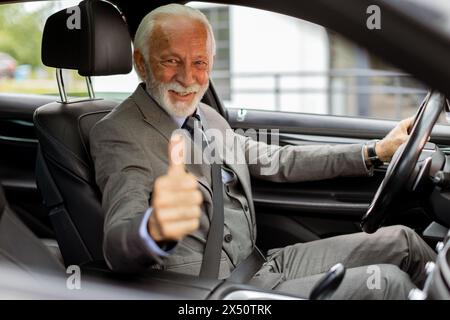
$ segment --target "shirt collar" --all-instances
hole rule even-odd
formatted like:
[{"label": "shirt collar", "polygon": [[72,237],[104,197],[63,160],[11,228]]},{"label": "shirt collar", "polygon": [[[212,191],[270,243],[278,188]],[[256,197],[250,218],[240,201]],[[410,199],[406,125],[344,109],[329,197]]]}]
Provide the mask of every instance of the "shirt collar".
[{"label": "shirt collar", "polygon": [[185,117],[181,117],[171,116],[172,118],[176,123],[179,128],[181,128],[184,123],[186,119]]},{"label": "shirt collar", "polygon": [[[180,128],[182,127],[185,122],[187,118],[188,117],[181,117],[171,116],[172,118],[178,126]],[[203,118],[199,107],[197,105],[196,111],[195,109],[194,114],[196,114],[200,117],[200,121],[201,123]]]}]

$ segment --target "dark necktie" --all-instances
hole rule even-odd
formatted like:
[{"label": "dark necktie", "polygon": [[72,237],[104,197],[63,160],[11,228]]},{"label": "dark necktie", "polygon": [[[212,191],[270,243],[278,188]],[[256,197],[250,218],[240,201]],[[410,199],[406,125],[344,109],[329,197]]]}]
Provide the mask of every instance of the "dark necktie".
[{"label": "dark necktie", "polygon": [[194,113],[194,114],[186,118],[185,122],[183,123],[182,128],[188,130],[192,137],[194,136],[194,130],[198,129],[199,127],[201,130],[201,121],[200,116],[196,113]]},{"label": "dark necktie", "polygon": [[198,138],[202,139],[201,140],[201,150],[204,151],[204,150],[208,145],[208,139],[206,136],[205,132],[203,130],[201,122],[200,117],[197,113],[194,113],[194,114],[186,118],[185,122],[183,123],[182,128],[183,129],[187,130],[189,132],[192,139],[195,143],[198,143]]}]

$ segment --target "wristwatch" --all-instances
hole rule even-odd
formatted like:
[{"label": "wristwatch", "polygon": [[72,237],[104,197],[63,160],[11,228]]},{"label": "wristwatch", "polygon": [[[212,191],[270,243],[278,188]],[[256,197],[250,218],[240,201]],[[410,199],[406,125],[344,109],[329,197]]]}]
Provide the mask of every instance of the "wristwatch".
[{"label": "wristwatch", "polygon": [[376,153],[376,145],[378,141],[379,140],[373,140],[366,143],[368,158],[371,164],[375,167],[379,167],[383,165],[384,163],[385,162],[381,161]]}]

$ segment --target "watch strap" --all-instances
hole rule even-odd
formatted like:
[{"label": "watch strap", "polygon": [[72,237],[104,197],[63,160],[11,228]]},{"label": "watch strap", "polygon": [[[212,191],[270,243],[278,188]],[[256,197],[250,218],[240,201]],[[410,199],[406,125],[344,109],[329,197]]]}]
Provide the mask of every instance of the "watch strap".
[{"label": "watch strap", "polygon": [[366,145],[367,148],[368,158],[370,162],[374,167],[378,167],[383,165],[384,164],[383,161],[381,161],[376,153],[376,143],[379,141],[377,140],[372,140],[374,141],[369,141]]}]

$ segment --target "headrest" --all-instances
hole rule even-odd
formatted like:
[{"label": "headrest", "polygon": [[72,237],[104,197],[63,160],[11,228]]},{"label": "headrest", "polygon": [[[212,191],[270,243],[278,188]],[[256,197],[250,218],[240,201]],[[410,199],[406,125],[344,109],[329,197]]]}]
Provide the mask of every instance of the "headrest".
[{"label": "headrest", "polygon": [[102,1],[87,0],[81,2],[78,6],[62,10],[50,16],[47,20],[43,31],[42,48],[42,60],[43,64],[50,67],[66,69],[76,69],[81,76],[98,76],[130,73],[132,66],[131,40],[127,26],[118,10],[109,3]]}]

